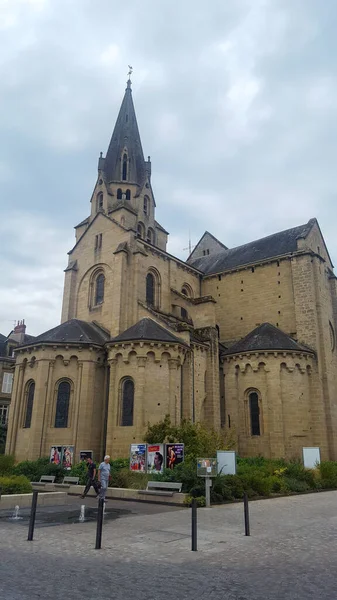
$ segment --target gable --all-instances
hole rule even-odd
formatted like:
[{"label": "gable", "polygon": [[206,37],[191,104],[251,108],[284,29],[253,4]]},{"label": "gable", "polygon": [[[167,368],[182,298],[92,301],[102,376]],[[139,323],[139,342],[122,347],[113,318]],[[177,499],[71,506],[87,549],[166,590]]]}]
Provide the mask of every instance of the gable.
[{"label": "gable", "polygon": [[321,256],[326,262],[328,267],[332,270],[333,266],[327,247],[317,220],[313,219],[313,224],[310,230],[304,238],[298,238],[298,249],[309,249]]},{"label": "gable", "polygon": [[216,253],[223,250],[228,248],[218,240],[211,234],[207,230],[201,238],[191,253],[186,262],[203,257],[204,256],[208,256]]}]

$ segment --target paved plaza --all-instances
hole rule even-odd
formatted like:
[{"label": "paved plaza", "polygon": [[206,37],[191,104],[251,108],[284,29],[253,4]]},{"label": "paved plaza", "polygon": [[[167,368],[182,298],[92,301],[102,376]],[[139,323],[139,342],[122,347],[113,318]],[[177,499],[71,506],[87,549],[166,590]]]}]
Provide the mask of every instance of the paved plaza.
[{"label": "paved plaza", "polygon": [[[33,542],[27,542],[27,522],[9,522],[6,518],[0,519],[0,598],[4,600],[31,600],[37,598],[52,600],[67,599],[161,600],[165,599],[254,600],[337,599],[336,547],[337,543],[337,492],[327,492],[276,499],[250,502],[251,538],[244,537],[243,506],[239,503],[198,510],[198,552],[192,554],[190,535],[190,510],[146,504],[112,501],[107,509],[117,511],[117,517],[104,522],[102,550],[95,550],[95,522],[36,527]],[[79,510],[83,501],[75,499],[70,500],[72,507]],[[94,500],[85,500],[87,506],[95,507]]]}]

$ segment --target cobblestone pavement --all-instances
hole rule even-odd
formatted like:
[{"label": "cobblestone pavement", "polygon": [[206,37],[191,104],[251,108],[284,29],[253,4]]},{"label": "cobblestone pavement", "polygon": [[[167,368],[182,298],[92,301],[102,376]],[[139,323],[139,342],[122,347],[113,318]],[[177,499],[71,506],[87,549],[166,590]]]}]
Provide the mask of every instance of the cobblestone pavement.
[{"label": "cobblestone pavement", "polygon": [[198,510],[198,553],[190,552],[190,509],[170,510],[151,505],[104,524],[102,550],[94,550],[95,538],[95,523],[88,523],[36,529],[34,542],[26,542],[27,527],[6,521],[0,521],[0,600],[29,600],[37,598],[52,600],[67,599],[162,600],[174,597],[178,600],[190,599],[229,600],[311,600],[337,600],[336,548],[337,536],[337,492],[327,492],[250,503],[251,537],[245,538],[243,531],[243,508],[241,503]]}]

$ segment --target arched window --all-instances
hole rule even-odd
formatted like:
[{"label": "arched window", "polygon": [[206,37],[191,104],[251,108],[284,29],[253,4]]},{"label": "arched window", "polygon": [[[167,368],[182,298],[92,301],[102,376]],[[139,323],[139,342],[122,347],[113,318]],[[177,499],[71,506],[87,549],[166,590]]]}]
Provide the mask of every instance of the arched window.
[{"label": "arched window", "polygon": [[27,385],[26,392],[26,409],[23,428],[29,428],[31,427],[31,423],[33,407],[34,399],[35,387],[35,383],[34,381],[30,381]]},{"label": "arched window", "polygon": [[104,292],[105,278],[103,273],[100,273],[97,277],[95,283],[95,305],[102,304],[104,300]]},{"label": "arched window", "polygon": [[153,274],[152,273],[148,273],[146,279],[146,301],[150,306],[154,306],[155,302],[155,278]]},{"label": "arched window", "polygon": [[125,226],[125,218],[126,217],[122,216],[120,222],[122,226]]},{"label": "arched window", "polygon": [[188,314],[187,310],[183,307],[181,307],[181,317],[186,320],[188,319]]},{"label": "arched window", "polygon": [[250,417],[251,435],[256,436],[260,436],[260,418],[259,397],[257,392],[249,392],[249,407]]},{"label": "arched window", "polygon": [[147,241],[152,244],[154,244],[154,233],[152,229],[153,228],[148,228],[147,235]]},{"label": "arched window", "polygon": [[121,395],[121,413],[120,426],[133,426],[134,406],[134,383],[132,379],[128,378],[122,382]]},{"label": "arched window", "polygon": [[58,386],[57,395],[56,405],[55,422],[55,428],[66,428],[68,425],[69,401],[70,399],[70,383],[67,381],[61,381]]},{"label": "arched window", "polygon": [[120,188],[118,189],[117,190],[117,200],[121,200],[122,198],[122,189]]},{"label": "arched window", "polygon": [[190,285],[186,283],[184,283],[181,289],[181,293],[190,298],[194,297],[193,296],[193,291]]},{"label": "arched window", "polygon": [[144,233],[145,229],[143,224],[142,223],[138,223],[137,230],[137,237],[143,239],[144,239]]},{"label": "arched window", "polygon": [[123,154],[122,167],[122,179],[123,181],[127,181],[128,177],[128,158],[126,153]]},{"label": "arched window", "polygon": [[130,189],[127,189],[126,192],[126,200],[130,200],[131,198],[131,193]]},{"label": "arched window", "polygon": [[148,215],[149,213],[149,200],[147,196],[144,197],[143,206],[143,211],[145,215]]},{"label": "arched window", "polygon": [[101,192],[97,194],[96,203],[96,210],[97,212],[101,209],[103,208],[103,193]]}]

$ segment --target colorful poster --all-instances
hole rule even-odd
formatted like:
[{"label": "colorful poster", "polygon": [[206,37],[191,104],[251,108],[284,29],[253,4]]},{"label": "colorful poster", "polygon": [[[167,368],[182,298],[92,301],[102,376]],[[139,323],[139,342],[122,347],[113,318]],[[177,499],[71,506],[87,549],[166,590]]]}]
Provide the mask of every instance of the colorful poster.
[{"label": "colorful poster", "polygon": [[62,465],[65,469],[70,470],[72,468],[74,460],[74,446],[63,446],[62,449],[63,450]]},{"label": "colorful poster", "polygon": [[166,444],[166,468],[173,469],[179,464],[184,461],[184,444]]},{"label": "colorful poster", "polygon": [[164,448],[163,444],[151,445],[149,444],[147,448],[147,473],[162,473],[164,468]]},{"label": "colorful poster", "polygon": [[80,451],[79,456],[79,458],[80,462],[84,461],[88,458],[94,459],[93,458],[93,451],[89,450],[83,450],[85,451]]},{"label": "colorful poster", "polygon": [[215,458],[198,458],[197,463],[197,472],[198,476],[203,477],[213,477],[217,475],[217,459]]},{"label": "colorful poster", "polygon": [[138,472],[146,472],[146,444],[131,444],[130,449],[130,470]]},{"label": "colorful poster", "polygon": [[54,464],[58,465],[62,463],[62,446],[53,446],[51,447],[50,456],[50,462]]}]

